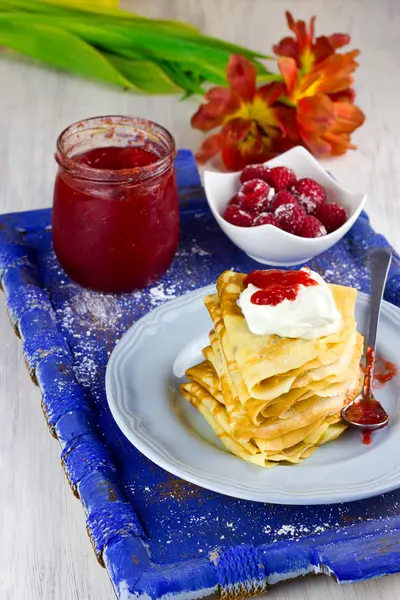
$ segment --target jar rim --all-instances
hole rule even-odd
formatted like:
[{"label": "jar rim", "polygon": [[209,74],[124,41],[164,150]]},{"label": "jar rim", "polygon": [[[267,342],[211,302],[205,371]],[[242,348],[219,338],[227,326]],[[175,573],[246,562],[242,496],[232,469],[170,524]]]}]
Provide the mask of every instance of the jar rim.
[{"label": "jar rim", "polygon": [[[176,148],[175,141],[172,135],[165,127],[151,120],[139,117],[132,117],[121,115],[103,115],[101,116],[91,117],[74,122],[64,129],[57,138],[55,158],[59,166],[77,178],[91,181],[126,182],[132,182],[136,183],[162,174],[174,161],[176,154]],[[122,169],[99,169],[74,160],[74,155],[68,157],[68,151],[65,145],[68,136],[81,132],[89,130],[92,125],[94,129],[108,128],[111,132],[118,125],[140,127],[143,132],[149,131],[166,139],[166,154],[154,162],[147,165]],[[128,143],[127,147],[134,146]]]}]

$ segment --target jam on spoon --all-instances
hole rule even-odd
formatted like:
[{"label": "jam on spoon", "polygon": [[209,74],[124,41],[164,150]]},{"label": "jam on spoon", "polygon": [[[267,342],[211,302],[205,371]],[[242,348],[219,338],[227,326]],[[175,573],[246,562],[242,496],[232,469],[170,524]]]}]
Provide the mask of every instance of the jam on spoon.
[{"label": "jam on spoon", "polygon": [[371,297],[369,330],[366,355],[365,356],[366,362],[363,388],[359,396],[352,402],[343,408],[342,417],[348,424],[363,429],[363,441],[367,444],[371,443],[371,431],[382,428],[388,424],[389,417],[385,410],[374,397],[372,391],[376,354],[376,345],[382,298],[392,257],[391,251],[386,248],[377,248],[371,252]]}]

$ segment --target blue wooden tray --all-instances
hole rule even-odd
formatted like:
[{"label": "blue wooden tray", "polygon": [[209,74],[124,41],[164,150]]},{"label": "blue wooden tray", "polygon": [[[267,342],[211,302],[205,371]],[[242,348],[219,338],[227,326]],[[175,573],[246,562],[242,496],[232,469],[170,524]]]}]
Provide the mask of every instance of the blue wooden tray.
[{"label": "blue wooden tray", "polygon": [[[12,324],[22,341],[26,363],[33,379],[41,388],[43,409],[50,430],[62,446],[61,460],[74,494],[80,498],[87,516],[87,530],[99,562],[106,566],[118,597],[122,599],[197,598],[216,593],[222,598],[241,598],[262,593],[270,584],[309,573],[327,572],[341,582],[351,582],[400,571],[400,491],[365,501],[338,505],[302,507],[254,503],[230,498],[202,489],[170,475],[145,458],[126,440],[113,421],[105,397],[104,378],[107,360],[116,342],[130,325],[149,310],[168,299],[213,282],[224,269],[251,271],[258,265],[232,245],[215,223],[207,207],[191,152],[180,150],[176,163],[180,195],[182,223],[181,242],[173,266],[162,280],[146,291],[117,296],[94,293],[75,285],[59,267],[51,247],[50,209],[0,216],[0,275]],[[387,246],[386,240],[371,229],[364,213],[346,237],[331,250],[313,260],[311,266],[332,282],[353,285],[368,293],[368,257],[371,246]],[[400,305],[400,268],[394,264],[386,290],[386,299]]]}]

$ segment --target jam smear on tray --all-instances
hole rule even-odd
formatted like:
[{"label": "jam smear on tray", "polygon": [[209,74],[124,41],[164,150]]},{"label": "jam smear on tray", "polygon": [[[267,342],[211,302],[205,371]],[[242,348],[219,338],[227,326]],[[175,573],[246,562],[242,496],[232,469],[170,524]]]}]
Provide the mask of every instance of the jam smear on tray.
[{"label": "jam smear on tray", "polygon": [[[390,361],[382,358],[383,357],[377,357],[374,376],[374,382],[373,386],[375,389],[383,385],[392,379],[397,376],[398,370],[396,365]],[[381,358],[381,360],[378,359]]]}]

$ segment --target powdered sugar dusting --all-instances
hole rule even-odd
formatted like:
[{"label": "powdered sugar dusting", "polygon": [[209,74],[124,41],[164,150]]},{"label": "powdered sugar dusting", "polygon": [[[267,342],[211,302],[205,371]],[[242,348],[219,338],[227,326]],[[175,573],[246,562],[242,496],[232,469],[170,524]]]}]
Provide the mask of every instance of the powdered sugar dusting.
[{"label": "powdered sugar dusting", "polygon": [[161,283],[150,289],[149,293],[150,295],[150,302],[153,306],[157,306],[159,304],[171,299],[175,297],[176,291],[176,285],[165,286],[164,283]]},{"label": "powdered sugar dusting", "polygon": [[123,309],[120,303],[122,298],[116,295],[100,293],[81,288],[74,284],[70,283],[64,286],[64,290],[67,294],[67,298],[61,307],[57,308],[57,316],[60,324],[72,348],[75,360],[74,367],[77,378],[82,385],[89,388],[96,382],[101,362],[99,358],[99,340],[104,339],[109,339],[109,331],[116,341],[122,334],[124,329],[123,318]]},{"label": "powdered sugar dusting", "polygon": [[278,217],[281,215],[291,215],[296,205],[293,203],[286,203],[288,204],[283,204],[277,207],[274,214]]},{"label": "powdered sugar dusting", "polygon": [[84,321],[90,327],[98,328],[111,327],[115,326],[116,322],[122,317],[121,309],[116,295],[100,293],[81,288],[79,288],[79,291],[73,295],[64,312],[64,321],[73,318]]},{"label": "powdered sugar dusting", "polygon": [[243,183],[238,193],[238,197],[242,200],[249,194],[254,194],[258,196],[263,196],[269,194],[269,189],[270,189],[269,185],[260,179],[253,179],[244,183]]},{"label": "powdered sugar dusting", "polygon": [[317,203],[315,201],[311,196],[303,194],[298,194],[297,197],[299,201],[305,209],[308,214],[313,214],[315,211],[317,207]]}]

